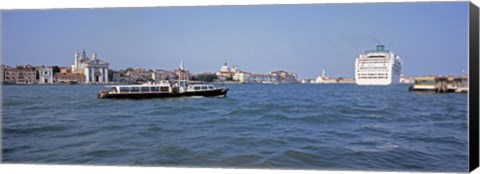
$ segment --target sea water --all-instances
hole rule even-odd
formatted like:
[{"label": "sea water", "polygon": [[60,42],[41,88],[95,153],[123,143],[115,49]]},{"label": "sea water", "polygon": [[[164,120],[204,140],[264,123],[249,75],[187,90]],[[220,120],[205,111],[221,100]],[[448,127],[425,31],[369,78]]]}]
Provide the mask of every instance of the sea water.
[{"label": "sea water", "polygon": [[408,92],[408,85],[378,86],[359,86],[352,84],[331,84],[327,85],[307,84],[270,85],[245,84],[241,85],[224,85],[230,89],[227,97],[191,97],[160,99],[130,100],[96,99],[96,93],[105,87],[97,85],[2,85],[2,158],[5,163],[64,164],[193,167],[246,168],[299,169],[334,170],[455,171],[466,172],[468,168],[467,94],[429,94]]}]

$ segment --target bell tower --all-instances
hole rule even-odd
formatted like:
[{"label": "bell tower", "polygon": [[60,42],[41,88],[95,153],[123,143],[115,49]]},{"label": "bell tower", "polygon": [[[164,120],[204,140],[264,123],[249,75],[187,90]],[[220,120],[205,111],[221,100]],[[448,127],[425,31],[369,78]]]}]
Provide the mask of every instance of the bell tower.
[{"label": "bell tower", "polygon": [[184,66],[183,61],[182,59],[179,66],[179,70],[183,70],[182,71],[184,70]]},{"label": "bell tower", "polygon": [[75,51],[74,64],[72,66],[72,71],[76,71],[78,68],[79,63],[78,63],[80,58],[78,57],[80,56],[78,50]]}]

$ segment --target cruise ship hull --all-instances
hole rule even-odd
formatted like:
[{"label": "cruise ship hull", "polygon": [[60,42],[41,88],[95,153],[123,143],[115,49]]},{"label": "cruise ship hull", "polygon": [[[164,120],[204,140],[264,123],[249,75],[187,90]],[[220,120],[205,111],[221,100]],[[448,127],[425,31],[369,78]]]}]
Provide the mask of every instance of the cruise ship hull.
[{"label": "cruise ship hull", "polygon": [[395,84],[390,80],[373,80],[361,79],[363,80],[358,80],[356,81],[357,85],[368,85],[377,86],[384,85],[388,85]]},{"label": "cruise ship hull", "polygon": [[392,78],[384,79],[358,79],[357,77],[356,84],[359,85],[370,85],[374,86],[385,85],[389,85],[398,84],[400,80],[399,75],[393,75]]}]

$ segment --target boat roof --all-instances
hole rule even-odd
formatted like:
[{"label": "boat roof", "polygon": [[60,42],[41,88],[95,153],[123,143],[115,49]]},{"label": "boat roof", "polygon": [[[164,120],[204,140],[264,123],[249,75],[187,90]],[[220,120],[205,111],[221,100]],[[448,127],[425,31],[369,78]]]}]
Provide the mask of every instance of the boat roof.
[{"label": "boat roof", "polygon": [[108,85],[104,87],[108,87],[141,87],[158,86],[168,86],[172,83],[171,82],[177,83],[175,82],[187,82],[192,85],[210,85],[214,86],[214,85],[210,83],[206,83],[201,81],[197,81],[179,80],[171,80],[166,83],[148,84],[132,84],[114,85]]},{"label": "boat roof", "polygon": [[198,83],[199,84],[190,84],[193,86],[215,86],[212,84],[205,84],[207,83],[202,84]]},{"label": "boat roof", "polygon": [[433,80],[436,78],[434,77],[416,77],[415,80]]},{"label": "boat roof", "polygon": [[169,84],[165,83],[163,84],[143,84],[127,85],[108,85],[104,87],[145,87],[160,86],[169,86]]}]

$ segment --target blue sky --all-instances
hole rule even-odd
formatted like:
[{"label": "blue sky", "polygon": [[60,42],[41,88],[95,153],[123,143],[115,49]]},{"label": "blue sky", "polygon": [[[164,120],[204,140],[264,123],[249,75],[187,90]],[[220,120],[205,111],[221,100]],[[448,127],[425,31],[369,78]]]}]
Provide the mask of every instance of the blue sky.
[{"label": "blue sky", "polygon": [[245,71],[256,73],[265,73],[276,70],[295,72],[302,78],[314,78],[320,74],[323,67],[327,68],[327,74],[334,77],[354,77],[354,59],[363,51],[375,49],[378,41],[401,57],[404,62],[402,73],[409,76],[416,76],[434,74],[444,74],[461,75],[462,70],[467,70],[468,22],[468,2],[426,2],[422,3],[380,3],[346,4],[288,5],[183,7],[133,8],[47,10],[17,10],[3,11],[3,33],[2,48],[3,63],[12,66],[25,64],[70,66],[73,62],[75,50],[85,49],[89,56],[96,50],[99,58],[109,62],[112,69],[124,69],[128,67],[139,67],[157,69],[173,69],[178,67],[180,60],[184,60],[185,68],[195,73],[218,71],[225,60],[231,65],[236,65]]}]

